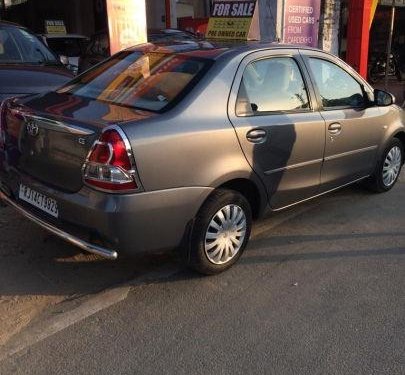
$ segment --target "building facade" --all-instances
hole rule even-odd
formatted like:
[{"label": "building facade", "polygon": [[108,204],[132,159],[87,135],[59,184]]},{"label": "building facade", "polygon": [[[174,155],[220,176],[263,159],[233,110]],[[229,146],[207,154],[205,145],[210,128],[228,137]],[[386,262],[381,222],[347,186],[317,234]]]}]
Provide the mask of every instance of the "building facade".
[{"label": "building facade", "polygon": [[[392,5],[395,4],[396,8],[393,37],[393,45],[403,66],[405,47],[405,0],[352,0],[256,0],[259,13],[260,39],[273,40],[298,43],[315,46],[344,58],[366,78],[369,67],[370,57],[387,46]],[[97,32],[107,29],[106,0],[0,0],[0,18],[12,21],[24,25],[38,33],[44,32],[45,20],[63,20],[68,33],[75,33],[89,36]],[[143,0],[146,5],[146,21],[148,29],[179,28],[196,32],[205,30],[213,0]]]}]

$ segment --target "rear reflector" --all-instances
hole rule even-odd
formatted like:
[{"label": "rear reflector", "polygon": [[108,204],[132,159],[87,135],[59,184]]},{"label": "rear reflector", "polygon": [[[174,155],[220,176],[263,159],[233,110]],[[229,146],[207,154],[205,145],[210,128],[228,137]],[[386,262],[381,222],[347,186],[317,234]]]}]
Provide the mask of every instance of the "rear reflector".
[{"label": "rear reflector", "polygon": [[117,126],[104,131],[98,140],[94,143],[83,167],[83,176],[85,183],[97,189],[104,190],[110,192],[131,192],[139,189],[136,179],[136,172],[131,149],[124,133]]}]

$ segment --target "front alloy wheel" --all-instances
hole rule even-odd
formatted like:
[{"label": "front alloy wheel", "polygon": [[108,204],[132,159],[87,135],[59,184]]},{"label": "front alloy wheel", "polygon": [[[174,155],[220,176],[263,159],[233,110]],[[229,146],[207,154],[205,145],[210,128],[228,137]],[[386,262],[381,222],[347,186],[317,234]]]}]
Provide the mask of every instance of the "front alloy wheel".
[{"label": "front alloy wheel", "polygon": [[394,184],[398,177],[402,164],[402,152],[399,146],[395,146],[390,149],[385,159],[383,166],[383,182],[386,187],[390,187]]},{"label": "front alloy wheel", "polygon": [[399,178],[404,159],[404,148],[402,143],[398,138],[393,138],[386,148],[376,167],[374,174],[365,181],[366,186],[373,191],[379,193],[389,191],[395,184]]}]

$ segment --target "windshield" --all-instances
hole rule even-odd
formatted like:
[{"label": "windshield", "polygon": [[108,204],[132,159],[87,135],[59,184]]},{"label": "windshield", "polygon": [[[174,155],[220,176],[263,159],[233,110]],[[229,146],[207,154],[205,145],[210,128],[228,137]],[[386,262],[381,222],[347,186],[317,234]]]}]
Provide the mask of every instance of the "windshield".
[{"label": "windshield", "polygon": [[59,63],[53,53],[49,51],[47,47],[33,34],[24,29],[8,26],[0,25],[0,63],[7,64],[44,64],[48,63],[55,64],[59,64]]},{"label": "windshield", "polygon": [[185,55],[156,52],[143,53],[139,51],[134,52],[128,51],[123,51],[83,74],[57,92],[62,93],[68,93],[92,99],[102,100],[111,103],[150,111],[161,112],[172,106],[198,82],[212,63],[211,60],[193,57]]}]

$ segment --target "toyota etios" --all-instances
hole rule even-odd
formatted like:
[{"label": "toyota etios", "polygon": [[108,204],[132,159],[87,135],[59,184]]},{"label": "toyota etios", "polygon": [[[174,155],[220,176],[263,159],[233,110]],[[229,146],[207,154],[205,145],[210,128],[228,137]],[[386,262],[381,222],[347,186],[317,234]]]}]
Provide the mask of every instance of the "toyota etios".
[{"label": "toyota etios", "polygon": [[148,44],[120,52],[57,90],[49,93],[5,101],[1,108],[0,178],[2,199],[21,213],[48,230],[85,250],[113,259],[120,255],[180,247],[189,265],[205,274],[218,273],[232,266],[242,254],[250,236],[252,221],[270,211],[281,209],[361,180],[376,192],[389,191],[397,181],[404,159],[405,130],[403,113],[389,93],[375,90],[352,69],[336,57],[317,50],[277,44],[248,43],[237,46],[216,46],[204,43],[174,47]]}]

